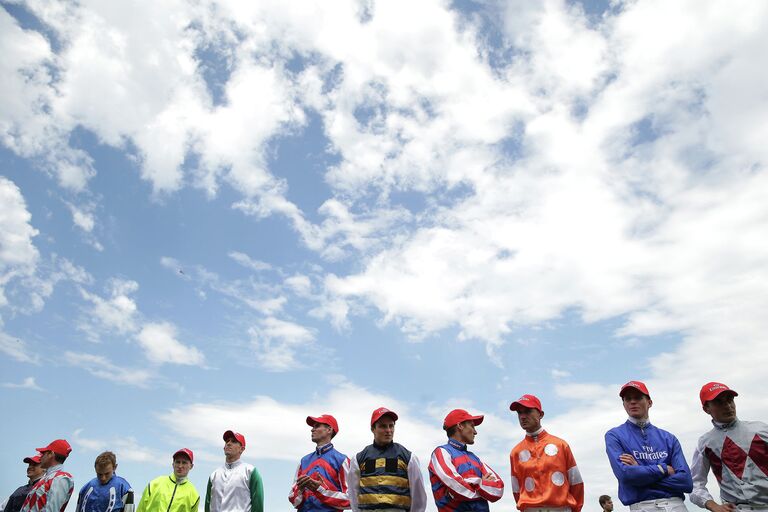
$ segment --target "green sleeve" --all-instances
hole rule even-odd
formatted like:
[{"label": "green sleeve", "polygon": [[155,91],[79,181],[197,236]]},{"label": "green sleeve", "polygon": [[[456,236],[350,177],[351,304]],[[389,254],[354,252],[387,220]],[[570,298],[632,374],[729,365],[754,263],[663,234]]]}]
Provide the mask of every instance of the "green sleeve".
[{"label": "green sleeve", "polygon": [[143,492],[140,500],[136,508],[136,512],[146,512],[149,506],[149,500],[151,493],[151,481],[145,488]]},{"label": "green sleeve", "polygon": [[210,477],[209,477],[207,485],[206,495],[205,498],[204,511],[206,512],[210,512],[210,504],[212,492],[212,482]]},{"label": "green sleeve", "polygon": [[254,467],[251,473],[249,483],[251,498],[251,512],[263,512],[264,508],[264,500],[263,483],[258,470]]}]

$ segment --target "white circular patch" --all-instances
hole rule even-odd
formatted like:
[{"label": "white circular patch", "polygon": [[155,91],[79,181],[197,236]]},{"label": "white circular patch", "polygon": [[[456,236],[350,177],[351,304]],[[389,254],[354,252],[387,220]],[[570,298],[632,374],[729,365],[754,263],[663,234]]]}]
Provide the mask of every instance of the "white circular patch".
[{"label": "white circular patch", "polygon": [[533,479],[534,478],[528,477],[525,480],[525,487],[528,492],[529,492],[533,491],[535,487],[535,483]]},{"label": "white circular patch", "polygon": [[549,456],[554,456],[558,453],[558,449],[556,445],[552,444],[547,444],[544,449],[545,454]]},{"label": "white circular patch", "polygon": [[562,486],[565,482],[565,478],[562,472],[556,471],[551,476],[551,482],[557,486]]},{"label": "white circular patch", "polygon": [[531,454],[529,450],[524,450],[520,452],[519,457],[519,461],[522,462],[526,462],[531,459]]}]

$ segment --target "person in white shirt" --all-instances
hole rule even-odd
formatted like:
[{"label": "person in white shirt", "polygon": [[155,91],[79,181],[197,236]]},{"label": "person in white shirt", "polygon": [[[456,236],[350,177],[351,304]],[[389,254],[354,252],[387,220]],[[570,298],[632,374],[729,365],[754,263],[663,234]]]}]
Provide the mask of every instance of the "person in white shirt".
[{"label": "person in white shirt", "polygon": [[240,460],[241,456],[245,449],[246,443],[244,435],[228,429],[223,435],[224,444],[225,464],[214,471],[208,481],[205,502],[205,512],[263,512],[264,506],[264,497],[263,484],[259,473],[254,466]]}]

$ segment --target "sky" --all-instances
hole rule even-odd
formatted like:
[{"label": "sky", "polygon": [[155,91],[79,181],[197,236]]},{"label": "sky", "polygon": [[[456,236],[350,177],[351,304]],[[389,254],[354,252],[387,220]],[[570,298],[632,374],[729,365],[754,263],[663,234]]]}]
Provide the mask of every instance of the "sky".
[{"label": "sky", "polygon": [[104,449],[117,453],[119,471],[139,493],[151,478],[170,472],[171,454],[184,445],[196,453],[191,479],[203,493],[208,475],[223,461],[221,433],[232,428],[247,436],[244,458],[263,474],[268,511],[289,511],[287,496],[298,459],[313,449],[305,416],[332,413],[340,421],[335,446],[351,457],[371,442],[370,411],[384,405],[400,414],[395,439],[415,453],[425,469],[433,447],[443,443],[442,418],[457,406],[485,416],[473,450],[506,478],[506,495],[492,510],[513,511],[507,454],[524,435],[508,405],[525,392],[542,398],[546,430],[569,441],[585,481],[587,510],[596,510],[599,494],[616,495],[617,486],[604,453],[603,433],[626,419],[617,391],[626,380],[645,380],[654,399],[650,421],[678,435],[689,462],[697,438],[711,426],[697,399],[704,382],[724,381],[740,393],[736,403],[742,419],[768,419],[768,395],[760,392],[768,363],[768,144],[768,68],[761,65],[768,42],[768,4],[761,1],[650,0],[591,2],[339,0],[334,2],[222,1],[1,1],[0,8],[0,394],[2,398],[0,494],[8,495],[26,480],[22,459],[55,438],[68,438],[74,449],[65,466],[74,474],[76,491],[93,476],[93,459]]}]

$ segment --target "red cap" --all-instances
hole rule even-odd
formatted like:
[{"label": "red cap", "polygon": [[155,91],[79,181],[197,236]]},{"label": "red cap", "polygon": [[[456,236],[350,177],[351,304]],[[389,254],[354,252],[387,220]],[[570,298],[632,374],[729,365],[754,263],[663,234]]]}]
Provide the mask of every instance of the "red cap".
[{"label": "red cap", "polygon": [[543,413],[542,406],[540,400],[536,396],[529,394],[525,394],[515,401],[511,403],[509,407],[511,411],[518,411],[521,407],[524,408],[535,409],[542,413]]},{"label": "red cap", "polygon": [[331,428],[337,435],[339,431],[337,420],[333,416],[328,414],[325,414],[318,417],[307,416],[306,423],[311,426],[315,426],[317,424],[325,424],[331,427]]},{"label": "red cap", "polygon": [[186,455],[189,459],[192,464],[194,459],[194,458],[192,450],[191,450],[187,448],[182,448],[178,450],[173,454],[173,459],[175,459],[177,455],[182,454]]},{"label": "red cap", "polygon": [[56,454],[66,457],[71,453],[72,449],[70,445],[66,440],[62,439],[58,439],[51,442],[48,446],[41,448],[36,448],[36,451],[43,453],[49,451],[51,451]]},{"label": "red cap", "polygon": [[244,450],[246,448],[246,443],[244,435],[240,433],[236,432],[232,430],[227,430],[223,435],[223,440],[226,442],[228,439],[233,438],[240,443]]},{"label": "red cap", "polygon": [[40,464],[40,455],[34,455],[36,456],[26,457],[23,460],[24,463],[29,463]]},{"label": "red cap", "polygon": [[482,415],[474,416],[462,409],[454,409],[448,413],[443,422],[443,429],[447,429],[456,425],[462,422],[472,420],[475,426],[483,423],[484,416]]},{"label": "red cap", "polygon": [[639,391],[650,398],[650,394],[646,386],[643,382],[639,381],[629,381],[621,387],[620,391],[619,396],[623,398],[626,389],[635,389]]},{"label": "red cap", "polygon": [[722,383],[714,382],[710,382],[701,387],[700,393],[700,399],[703,407],[706,402],[714,399],[722,393],[725,392],[731,392],[734,396],[738,396],[737,392],[731,389],[726,385]]},{"label": "red cap", "polygon": [[380,407],[373,411],[371,418],[371,422],[370,424],[372,428],[376,422],[384,415],[389,415],[393,417],[396,422],[398,418],[397,414],[390,410],[384,407]]}]

